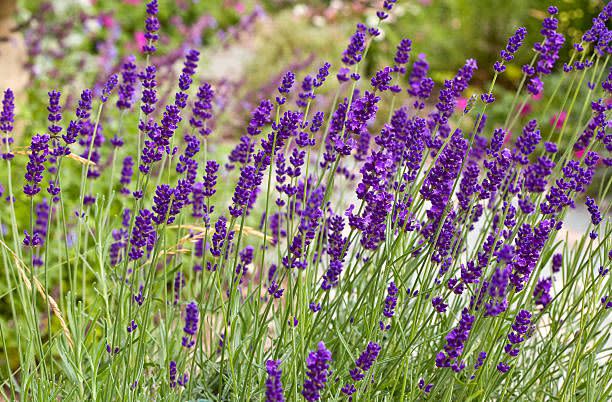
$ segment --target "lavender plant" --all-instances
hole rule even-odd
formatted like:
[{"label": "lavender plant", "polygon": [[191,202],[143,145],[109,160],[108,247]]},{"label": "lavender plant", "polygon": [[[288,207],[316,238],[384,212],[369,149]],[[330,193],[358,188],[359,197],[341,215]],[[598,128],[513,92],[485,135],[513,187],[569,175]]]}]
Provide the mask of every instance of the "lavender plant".
[{"label": "lavender plant", "polygon": [[[358,25],[339,61],[324,61],[308,76],[298,77],[290,70],[279,79],[277,93],[259,102],[233,151],[223,155],[213,127],[219,109],[213,84],[199,81],[197,67],[206,61],[196,49],[186,51],[178,83],[160,82],[154,60],[163,27],[159,24],[157,0],[146,5],[145,39],[140,58],[127,58],[118,74],[110,75],[98,93],[84,88],[75,111],[63,107],[60,90],[49,91],[47,130],[33,134],[27,149],[15,146],[11,134],[15,121],[13,92],[4,92],[0,121],[6,202],[2,206],[3,316],[0,327],[4,356],[2,395],[7,400],[416,400],[608,400],[612,394],[609,277],[612,253],[609,193],[612,140],[609,117],[612,73],[609,23],[612,5],[606,5],[564,65],[561,82],[551,87],[548,76],[562,67],[559,52],[567,43],[557,28],[557,7],[550,7],[542,25],[542,41],[535,44],[504,123],[487,125],[487,110],[496,108],[495,83],[517,52],[527,52],[526,28],[515,29],[494,66],[480,66],[472,58],[438,89],[430,76],[426,55],[413,55],[409,38],[398,43],[393,65],[383,66],[369,78],[362,67],[370,49],[375,46],[396,1],[383,1],[375,26]],[[565,118],[559,132],[574,148],[558,148],[536,114],[520,128],[519,112],[533,93],[562,102]],[[459,109],[458,103],[478,69],[492,72],[490,87]],[[591,219],[585,232],[577,237],[563,226],[570,211],[584,202]],[[168,99],[158,97],[167,88],[176,88]],[[597,189],[590,186],[596,173],[602,176]],[[569,119],[581,130],[568,130]],[[520,132],[514,142],[508,134]]]}]

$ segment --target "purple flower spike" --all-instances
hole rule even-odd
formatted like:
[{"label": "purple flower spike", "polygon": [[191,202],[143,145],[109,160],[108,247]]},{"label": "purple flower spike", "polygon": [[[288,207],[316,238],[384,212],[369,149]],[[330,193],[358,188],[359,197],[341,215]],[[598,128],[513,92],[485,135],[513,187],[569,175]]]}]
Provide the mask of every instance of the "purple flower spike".
[{"label": "purple flower spike", "polygon": [[185,315],[185,325],[183,329],[186,335],[182,339],[182,345],[187,348],[191,348],[195,344],[195,340],[193,338],[197,333],[199,317],[199,312],[197,304],[194,302],[192,302],[187,305]]},{"label": "purple flower spike", "polygon": [[332,359],[332,355],[323,342],[319,342],[317,350],[310,352],[306,360],[307,371],[306,374],[308,378],[304,382],[302,394],[307,401],[311,402],[320,400],[321,395],[320,393],[323,389],[327,381],[329,373],[329,363]]},{"label": "purple flower spike", "polygon": [[118,99],[116,105],[119,110],[128,110],[132,107],[134,103],[135,87],[138,76],[136,70],[135,57],[132,55],[127,57],[122,65],[121,73],[122,81],[118,88]]},{"label": "purple flower spike", "polygon": [[364,373],[368,371],[372,366],[377,358],[381,350],[381,346],[374,342],[369,342],[365,350],[361,354],[355,362],[355,368],[349,371],[349,373],[354,381],[361,381],[365,377]]},{"label": "purple flower spike", "polygon": [[48,143],[50,139],[50,136],[46,134],[37,134],[32,137],[30,148],[29,161],[26,167],[26,175],[25,173],[26,184],[24,187],[24,193],[31,197],[40,192],[40,183],[43,177],[43,173],[45,169],[44,164],[49,153]]},{"label": "purple flower spike", "polygon": [[158,32],[160,28],[160,24],[157,17],[158,13],[158,0],[152,0],[146,5],[147,18],[145,22],[145,38],[147,42],[142,49],[143,53],[150,55],[156,51],[156,43],[159,39]]},{"label": "purple flower spike", "polygon": [[109,77],[102,90],[102,93],[100,97],[103,103],[107,101],[110,95],[117,85],[118,83],[118,78],[117,74],[114,74]]},{"label": "purple flower spike", "polygon": [[266,371],[268,376],[266,380],[266,390],[265,394],[266,398],[266,402],[285,402],[281,380],[282,371],[280,368],[281,360],[266,360]]}]

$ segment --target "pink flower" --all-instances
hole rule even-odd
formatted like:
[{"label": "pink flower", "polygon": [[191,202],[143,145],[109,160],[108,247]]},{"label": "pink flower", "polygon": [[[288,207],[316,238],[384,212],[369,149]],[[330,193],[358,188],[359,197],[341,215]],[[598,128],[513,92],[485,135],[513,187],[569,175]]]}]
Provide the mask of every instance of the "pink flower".
[{"label": "pink flower", "polygon": [[141,4],[142,0],[123,0],[124,3],[130,5],[137,5]]},{"label": "pink flower", "polygon": [[138,52],[139,51],[146,45],[147,41],[144,35],[144,32],[140,31],[138,31],[134,33],[134,39],[136,43],[137,47]]},{"label": "pink flower", "polygon": [[244,4],[242,2],[238,2],[234,5],[234,9],[240,14],[244,13],[246,8]]},{"label": "pink flower", "polygon": [[584,153],[584,149],[580,150],[574,152],[576,159],[581,159]]},{"label": "pink flower", "polygon": [[[530,103],[525,103],[522,107],[519,112],[521,116],[526,116],[530,114],[532,110],[532,107]],[[520,108],[521,106],[522,105],[517,106]]]},{"label": "pink flower", "polygon": [[537,101],[541,100],[543,95],[541,90],[537,95],[532,95],[532,99],[533,99]]},{"label": "pink flower", "polygon": [[102,14],[100,17],[100,22],[102,26],[109,29],[115,27],[117,24],[117,22],[112,15],[108,14]]},{"label": "pink flower", "polygon": [[462,98],[458,98],[457,102],[457,106],[459,109],[459,110],[463,111],[467,105],[467,101],[469,101],[465,98],[461,97]]},{"label": "pink flower", "polygon": [[511,141],[512,137],[512,133],[513,132],[509,131],[506,133],[506,137],[505,135],[503,143],[505,145],[509,142]]},{"label": "pink flower", "polygon": [[554,114],[549,123],[552,127],[553,125],[555,129],[561,129],[566,119],[567,115],[566,111],[562,111],[562,112],[558,114]]}]

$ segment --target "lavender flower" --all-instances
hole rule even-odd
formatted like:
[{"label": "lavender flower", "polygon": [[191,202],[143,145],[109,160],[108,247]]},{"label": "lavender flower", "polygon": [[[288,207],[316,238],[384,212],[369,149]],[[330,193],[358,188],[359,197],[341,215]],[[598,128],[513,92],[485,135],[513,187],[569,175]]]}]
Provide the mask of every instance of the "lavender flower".
[{"label": "lavender flower", "polygon": [[122,186],[120,192],[125,195],[129,195],[130,193],[129,189],[127,188],[130,184],[132,179],[134,162],[132,156],[126,156],[123,161],[122,166],[120,182]]},{"label": "lavender flower", "polygon": [[184,275],[179,271],[176,274],[174,282],[174,304],[177,305],[180,299],[180,296],[182,288],[184,287],[186,283]]},{"label": "lavender flower", "polygon": [[2,111],[0,114],[0,129],[3,133],[2,142],[2,148],[1,155],[3,159],[8,160],[12,159],[15,155],[10,152],[10,147],[14,140],[10,135],[13,129],[14,121],[14,94],[10,88],[5,90],[2,103]]},{"label": "lavender flower", "polygon": [[345,65],[350,66],[354,65],[360,62],[362,58],[362,54],[365,49],[366,35],[367,27],[362,24],[358,24],[355,33],[351,36],[349,44],[347,48],[343,53],[342,61]]},{"label": "lavender flower", "polygon": [[227,231],[227,220],[224,216],[220,216],[218,220],[215,225],[215,232],[212,237],[210,251],[213,256],[217,257],[221,256],[221,252],[224,246],[226,239],[231,242],[231,236],[228,236]]},{"label": "lavender flower", "polygon": [[355,362],[355,368],[349,371],[349,375],[350,374],[354,381],[361,381],[364,377],[366,372],[370,369],[377,358],[381,350],[381,346],[375,342],[369,342],[365,350],[361,354]]},{"label": "lavender flower", "polygon": [[40,192],[40,183],[43,177],[43,173],[45,169],[44,164],[49,153],[48,144],[50,136],[46,134],[37,134],[32,137],[30,148],[29,161],[26,167],[26,175],[25,173],[26,184],[24,187],[24,193],[31,197]]},{"label": "lavender flower", "polygon": [[177,384],[176,382],[177,374],[177,367],[176,363],[173,359],[169,364],[169,382],[170,388],[175,388]]},{"label": "lavender flower", "polygon": [[139,260],[144,254],[143,248],[152,249],[156,239],[156,235],[155,230],[152,224],[153,213],[147,209],[143,209],[135,219],[130,240],[131,248],[129,254],[130,260]]},{"label": "lavender flower", "polygon": [[412,47],[412,42],[409,38],[405,38],[400,41],[397,47],[396,54],[394,58],[394,62],[396,63],[398,72],[402,74],[406,72],[405,65],[409,62],[410,54]]},{"label": "lavender flower", "polygon": [[388,287],[387,292],[387,296],[385,300],[385,304],[383,314],[385,317],[392,318],[395,313],[395,308],[397,304],[397,299],[398,289],[393,281],[391,281]]},{"label": "lavender flower", "polygon": [[197,334],[199,315],[198,305],[194,302],[192,302],[187,305],[185,315],[185,325],[183,329],[186,335],[182,339],[182,345],[187,348],[191,348],[195,344],[195,340],[192,338]]},{"label": "lavender flower", "polygon": [[283,76],[281,84],[278,88],[280,95],[276,97],[276,102],[280,105],[285,104],[287,94],[290,92],[293,85],[295,81],[295,75],[290,70]]},{"label": "lavender flower", "polygon": [[502,61],[497,61],[494,66],[495,71],[500,73],[506,70],[503,64],[505,62],[509,62],[513,60],[515,54],[523,43],[526,36],[527,32],[526,28],[521,27],[516,30],[514,35],[510,37],[507,44],[505,49],[500,52],[500,56],[502,59]]},{"label": "lavender flower", "polygon": [[329,70],[331,66],[331,64],[327,62],[325,62],[321,68],[319,70],[313,82],[313,86],[316,88],[322,86],[329,74]]},{"label": "lavender flower", "polygon": [[561,253],[557,253],[553,255],[552,260],[552,269],[553,273],[556,273],[560,271],[563,263],[563,257]]},{"label": "lavender flower", "polygon": [[552,285],[552,278],[548,277],[539,279],[534,289],[533,296],[535,300],[535,304],[541,306],[544,308],[550,303],[552,299],[550,293]]},{"label": "lavender flower", "polygon": [[542,28],[541,32],[544,36],[544,43],[536,43],[534,46],[534,50],[540,54],[536,65],[536,72],[544,74],[549,74],[551,73],[555,63],[559,57],[559,52],[565,41],[563,34],[557,32],[558,21],[554,16],[558,11],[556,7],[549,7],[548,11],[550,15],[550,17],[543,19]]},{"label": "lavender flower", "polygon": [[108,99],[110,95],[117,85],[118,83],[118,78],[117,74],[112,74],[107,81],[104,86],[101,93],[100,98],[103,103],[105,103]]},{"label": "lavender flower", "polygon": [[281,360],[266,360],[266,371],[268,375],[266,382],[266,402],[285,402],[281,380],[282,371],[280,368]]},{"label": "lavender flower", "polygon": [[207,125],[207,121],[212,118],[212,103],[215,93],[212,87],[209,83],[204,83],[198,88],[197,99],[192,109],[193,115],[190,119],[190,125],[195,129],[197,129],[201,136],[206,136],[210,134],[211,130]]},{"label": "lavender flower", "polygon": [[588,196],[587,195],[586,201],[586,205],[591,216],[591,221],[593,225],[598,225],[602,220],[601,214],[597,205],[594,199]]},{"label": "lavender flower", "polygon": [[[157,94],[156,89],[157,85],[156,76],[156,70],[155,66],[147,66],[144,72],[141,72],[139,75],[143,88],[141,99],[142,104],[141,108],[142,112],[146,115],[150,115],[155,109],[155,105],[157,101]],[[141,130],[145,131],[144,122],[141,122],[141,127],[139,127]]]},{"label": "lavender flower", "polygon": [[516,252],[512,263],[513,271],[510,276],[510,280],[516,289],[516,291],[521,291],[528,280],[539,259],[542,250],[555,224],[555,220],[542,220],[538,225],[533,228],[528,224],[523,224],[518,230],[516,242]]},{"label": "lavender flower", "polygon": [[[509,333],[507,337],[509,342],[504,348],[506,354],[511,357],[516,357],[520,351],[517,345],[525,341],[525,336],[529,331],[531,324],[531,313],[525,310],[520,310],[516,317],[512,327],[513,331]],[[502,366],[502,370],[498,370],[505,373],[509,368],[508,364]]]},{"label": "lavender flower", "polygon": [[119,110],[128,110],[132,107],[134,103],[135,87],[138,76],[136,70],[135,57],[131,55],[127,57],[122,65],[121,75],[122,77],[122,82],[118,88],[118,99],[116,105]]},{"label": "lavender flower", "polygon": [[324,276],[321,288],[327,290],[337,286],[339,277],[342,271],[342,265],[344,260],[345,248],[347,242],[347,238],[343,237],[342,233],[344,229],[344,221],[343,217],[339,215],[335,215],[330,218],[328,224],[329,228],[328,241],[328,254],[330,255],[331,259],[328,270]]},{"label": "lavender flower", "polygon": [[158,11],[158,4],[157,0],[152,0],[146,5],[147,18],[145,22],[145,39],[147,40],[147,44],[144,45],[142,49],[143,53],[150,55],[156,51],[156,43],[159,39],[158,33],[160,26],[159,21],[157,17]]},{"label": "lavender flower", "polygon": [[317,350],[310,352],[306,360],[307,371],[306,372],[307,378],[304,382],[302,394],[307,401],[311,402],[319,400],[321,396],[320,392],[323,390],[327,381],[329,372],[329,363],[332,359],[332,355],[323,342],[319,342]]},{"label": "lavender flower", "polygon": [[446,337],[446,344],[444,347],[444,351],[439,352],[436,357],[436,367],[451,367],[456,372],[462,371],[465,367],[465,362],[459,359],[463,351],[464,345],[467,340],[475,318],[474,316],[469,314],[468,310],[464,309],[461,314],[461,318],[458,324]]}]

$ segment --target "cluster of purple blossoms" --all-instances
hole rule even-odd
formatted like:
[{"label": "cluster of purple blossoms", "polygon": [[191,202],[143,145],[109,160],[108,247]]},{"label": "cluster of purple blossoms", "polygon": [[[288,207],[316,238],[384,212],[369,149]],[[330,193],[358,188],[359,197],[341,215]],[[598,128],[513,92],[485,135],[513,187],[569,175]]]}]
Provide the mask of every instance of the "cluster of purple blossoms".
[{"label": "cluster of purple blossoms", "polygon": [[29,161],[26,166],[24,193],[31,197],[40,192],[40,184],[43,178],[43,173],[45,169],[44,164],[46,162],[49,151],[48,144],[51,137],[47,134],[37,134],[32,137],[30,148]]},{"label": "cluster of purple blossoms", "polygon": [[[155,109],[155,105],[157,102],[157,93],[156,86],[157,88],[156,74],[157,72],[156,67],[151,65],[146,67],[145,70],[138,75],[139,78],[143,87],[141,98],[141,111],[147,116],[153,113]],[[145,122],[141,121],[139,127],[141,131],[146,131],[147,127],[145,126]]]},{"label": "cluster of purple blossoms", "polygon": [[601,213],[594,199],[588,196],[586,197],[586,201],[585,203],[589,212],[591,216],[591,220],[592,224],[596,226],[597,225],[602,221],[602,218]]},{"label": "cluster of purple blossoms", "polygon": [[254,253],[254,247],[249,245],[239,252],[240,262],[236,266],[235,272],[236,276],[235,280],[238,279],[240,284],[242,284],[247,273],[248,267],[253,261]]},{"label": "cluster of purple blossoms", "polygon": [[553,255],[552,260],[552,272],[555,273],[560,272],[561,268],[563,264],[563,256],[561,253],[557,253]]},{"label": "cluster of purple blossoms", "polygon": [[463,137],[460,130],[456,130],[447,146],[442,150],[435,164],[423,182],[420,193],[423,198],[431,202],[431,207],[427,212],[427,216],[430,222],[423,231],[423,235],[427,238],[433,238],[434,237],[445,210],[452,191],[453,184],[461,169],[462,161],[466,154],[468,146],[467,142]]},{"label": "cluster of purple blossoms", "polygon": [[193,49],[189,49],[185,56],[184,66],[178,81],[179,91],[175,95],[175,99],[174,103],[180,110],[184,109],[187,105],[188,94],[185,92],[188,91],[193,81],[191,77],[194,75],[197,68],[197,64],[199,60],[199,51]]},{"label": "cluster of purple blossoms", "polygon": [[430,393],[434,385],[435,384],[431,383],[425,384],[425,382],[424,378],[421,378],[419,381],[418,385],[419,389],[420,389],[426,394]]},{"label": "cluster of purple blossoms", "polygon": [[343,51],[342,61],[345,65],[350,66],[354,65],[360,62],[362,59],[366,44],[366,37],[367,27],[362,24],[357,24],[355,33],[351,36],[348,47]]},{"label": "cluster of purple blossoms", "polygon": [[214,206],[207,203],[205,203],[205,198],[208,199],[214,195],[216,191],[217,175],[219,164],[213,160],[208,160],[205,167],[205,173],[203,176],[203,181],[194,184],[191,192],[192,197],[191,202],[193,209],[192,216],[196,218],[203,218],[204,222],[208,226],[210,222],[210,215],[214,210]]},{"label": "cluster of purple blossoms", "polygon": [[129,254],[130,260],[138,260],[144,256],[144,249],[148,250],[152,250],[157,238],[155,229],[152,222],[154,216],[152,212],[146,209],[144,209],[139,212],[138,216],[136,216],[130,239],[131,248]]},{"label": "cluster of purple blossoms", "polygon": [[[308,266],[307,261],[301,257],[307,256],[307,250],[311,243],[314,239],[322,217],[323,216],[322,205],[324,200],[325,190],[324,186],[313,188],[307,183],[301,183],[298,187],[298,194],[302,194],[306,191],[306,203],[300,211],[296,211],[300,216],[300,222],[298,228],[298,232],[291,243],[289,249],[291,257],[283,257],[283,263],[286,267],[304,269]],[[305,191],[304,186],[307,186]]]},{"label": "cluster of purple blossoms", "polygon": [[397,1],[398,0],[384,0],[383,5],[383,10],[377,10],[376,14],[380,21],[387,19],[389,15],[388,14],[389,11],[391,11],[394,5]]},{"label": "cluster of purple blossoms", "polygon": [[[79,134],[80,134],[85,121],[89,119],[92,106],[92,101],[93,95],[91,90],[85,89],[81,94],[76,111],[77,120],[71,120],[65,134],[61,136],[67,145],[75,143]],[[65,150],[66,154],[70,154],[70,150],[66,145]]]},{"label": "cluster of purple blossoms", "polygon": [[181,292],[184,287],[186,284],[185,276],[179,271],[177,271],[174,282],[174,305],[178,305],[180,298]]},{"label": "cluster of purple blossoms", "polygon": [[438,101],[435,106],[436,110],[429,114],[428,119],[428,126],[432,134],[431,143],[427,145],[432,148],[432,152],[437,151],[441,148],[443,141],[450,133],[450,127],[447,122],[455,109],[457,100],[467,88],[475,72],[478,68],[477,62],[472,59],[468,59],[463,67],[459,69],[455,77],[451,80],[446,80],[443,87],[440,92]]},{"label": "cluster of purple blossoms", "polygon": [[396,63],[395,71],[400,72],[398,73],[403,74],[407,71],[405,66],[409,61],[412,48],[412,42],[409,38],[405,38],[400,41],[397,47],[396,53],[394,59],[395,65]]},{"label": "cluster of purple blossoms", "polygon": [[156,51],[156,43],[159,39],[159,35],[158,32],[160,28],[160,24],[157,17],[158,13],[158,4],[157,0],[152,0],[146,5],[147,18],[145,22],[145,34],[144,36],[147,42],[142,49],[143,53],[150,55]]},{"label": "cluster of purple blossoms", "polygon": [[132,156],[126,156],[123,161],[122,165],[121,176],[120,180],[121,188],[120,193],[124,195],[129,195],[130,191],[128,188],[132,180],[134,163]]},{"label": "cluster of purple blossoms", "polygon": [[197,335],[199,316],[199,312],[197,304],[194,302],[192,302],[187,305],[185,312],[185,325],[183,329],[186,335],[182,336],[182,345],[187,348],[191,348],[195,344],[195,340],[192,338]]},{"label": "cluster of purple blossoms", "polygon": [[523,27],[519,27],[514,34],[509,39],[505,49],[500,52],[500,56],[502,59],[502,61],[496,61],[494,65],[494,70],[499,73],[504,72],[506,68],[504,65],[504,62],[509,62],[514,59],[514,55],[522,45],[527,33],[527,29]]},{"label": "cluster of purple blossoms", "polygon": [[328,219],[328,245],[327,252],[331,260],[327,271],[323,278],[321,288],[327,290],[337,286],[340,275],[342,271],[342,267],[346,250],[345,250],[348,238],[341,236],[344,229],[344,220],[342,216],[338,215],[334,215]]},{"label": "cluster of purple blossoms", "polygon": [[10,135],[13,129],[14,121],[14,111],[15,107],[14,102],[14,95],[11,89],[6,89],[3,96],[2,105],[2,110],[0,114],[0,131],[2,131],[2,149],[0,150],[0,154],[4,160],[10,160],[15,156],[10,151],[10,147],[14,141],[11,135]]},{"label": "cluster of purple blossoms", "polygon": [[[582,41],[588,43],[593,43],[595,49],[600,56],[610,53],[610,31],[608,28],[608,22],[612,16],[612,6],[609,2],[603,8],[599,15],[593,19],[593,25],[582,35]],[[582,49],[581,44],[575,44],[575,47],[581,51]]]},{"label": "cluster of purple blossoms", "polygon": [[356,367],[349,372],[351,377],[355,381],[361,381],[364,377],[366,372],[371,368],[378,356],[381,350],[381,346],[375,342],[369,342],[365,350],[361,354],[355,362]]},{"label": "cluster of purple blossoms", "polygon": [[307,369],[306,374],[308,378],[304,382],[302,392],[302,394],[307,401],[311,402],[319,400],[321,396],[321,392],[327,383],[329,372],[329,364],[332,359],[332,355],[323,342],[319,342],[317,350],[310,352],[306,360],[306,365]]},{"label": "cluster of purple blossoms", "polygon": [[134,332],[138,327],[138,324],[134,321],[136,320],[131,320],[127,327],[127,332],[130,333]]},{"label": "cluster of purple blossoms", "polygon": [[485,304],[485,316],[497,316],[506,310],[508,306],[507,293],[511,269],[509,266],[502,268],[498,267],[491,277],[490,282],[484,282],[480,293],[487,293],[490,298]]},{"label": "cluster of purple blossoms", "polygon": [[528,122],[523,129],[521,136],[517,139],[516,146],[513,155],[516,161],[524,165],[528,164],[528,156],[535,151],[536,147],[541,140],[540,130],[537,129],[537,121],[534,119]]},{"label": "cluster of purple blossoms", "polygon": [[[481,351],[478,356],[477,361],[474,365],[474,369],[475,371],[479,369],[484,363],[487,357],[487,353],[485,351]],[[470,378],[470,379],[474,379],[476,375],[472,375]]]},{"label": "cluster of purple blossoms", "polygon": [[411,96],[415,97],[419,97],[419,94],[423,85],[423,81],[430,80],[427,76],[429,69],[429,65],[426,59],[426,54],[421,53],[413,63],[411,71],[408,78],[409,85],[408,86],[407,91]]},{"label": "cluster of purple blossoms", "polygon": [[135,57],[132,55],[126,58],[122,65],[121,72],[122,82],[118,88],[118,99],[116,103],[117,108],[121,110],[130,110],[134,103],[136,86],[138,75],[136,71]]},{"label": "cluster of purple blossoms", "polygon": [[109,100],[110,95],[115,88],[118,84],[118,75],[116,74],[112,74],[108,79],[102,89],[102,91],[100,95],[100,100],[104,103]]},{"label": "cluster of purple blossoms", "polygon": [[475,317],[469,314],[468,310],[464,309],[461,314],[461,318],[457,326],[451,330],[449,334],[446,337],[446,344],[444,347],[444,351],[440,351],[436,356],[436,366],[440,368],[445,367],[451,367],[456,372],[462,371],[465,367],[465,362],[459,359],[463,351],[466,342],[469,336]]},{"label": "cluster of purple blossoms", "polygon": [[544,308],[551,302],[552,298],[550,294],[551,289],[552,285],[552,279],[553,278],[549,277],[539,279],[534,289],[533,296],[535,300],[535,304]]},{"label": "cluster of purple blossoms", "polygon": [[267,378],[265,383],[266,387],[266,391],[265,394],[266,398],[266,402],[285,402],[281,380],[282,371],[280,368],[281,360],[266,360],[266,366]]},{"label": "cluster of purple blossoms", "polygon": [[[349,373],[354,382],[358,382],[364,379],[366,371],[369,371],[377,358],[381,350],[381,346],[375,342],[369,342],[365,350],[361,354],[355,362],[355,368],[350,370]],[[354,383],[347,383],[340,390],[352,400],[351,395],[357,391]]]},{"label": "cluster of purple blossoms", "polygon": [[[58,157],[61,157],[68,153],[66,147],[61,144],[60,139],[60,135],[62,128],[59,124],[62,118],[60,102],[61,92],[53,90],[48,93],[49,98],[48,117],[49,126],[48,127],[52,148],[49,153],[48,158],[48,172],[51,174],[57,174],[57,169]],[[48,192],[52,197],[53,202],[58,202],[60,190],[59,181],[55,180],[49,180]]]},{"label": "cluster of purple blossoms", "polygon": [[169,364],[169,384],[170,388],[175,388],[177,384],[177,365],[176,363],[173,359]]},{"label": "cluster of purple blossoms", "polygon": [[[507,337],[509,342],[504,348],[506,354],[511,357],[517,357],[520,351],[517,345],[525,341],[525,337],[528,333],[531,327],[531,312],[524,310],[520,310],[516,317],[512,327],[513,331],[509,333]],[[497,367],[498,371],[505,373],[509,371],[511,367],[506,362],[500,362]]]},{"label": "cluster of purple blossoms", "polygon": [[562,33],[557,32],[558,25],[558,21],[554,16],[559,12],[556,7],[550,6],[548,10],[550,17],[545,18],[542,24],[542,30],[540,31],[544,37],[544,42],[534,44],[534,49],[538,54],[538,58],[535,67],[528,65],[524,65],[522,69],[527,77],[531,77],[527,85],[527,89],[531,94],[536,95],[540,94],[543,89],[543,83],[539,75],[546,75],[551,73],[555,64],[559,57],[559,52],[565,42],[565,38]]},{"label": "cluster of purple blossoms", "polygon": [[515,254],[511,264],[512,268],[512,272],[510,275],[510,280],[517,292],[523,289],[538,261],[541,253],[553,229],[555,229],[557,222],[553,219],[543,220],[532,228],[529,224],[524,224],[519,228],[515,244]]},{"label": "cluster of purple blossoms", "polygon": [[[217,257],[221,256],[224,249],[228,252],[234,235],[234,231],[228,231],[227,226],[227,220],[224,216],[220,216],[215,225],[215,231],[211,239],[210,251],[212,256]],[[206,267],[210,271],[215,271],[218,264],[212,264],[209,262],[210,265]]]},{"label": "cluster of purple blossoms", "polygon": [[267,290],[270,295],[277,299],[281,298],[284,292],[284,289],[280,288],[280,285],[274,280],[272,280]]},{"label": "cluster of purple blossoms", "polygon": [[289,70],[282,78],[281,85],[277,88],[280,95],[276,97],[276,101],[278,105],[283,105],[286,101],[286,97],[290,92],[295,82],[295,74]]},{"label": "cluster of purple blossoms", "polygon": [[[393,281],[391,281],[387,289],[387,295],[384,302],[383,315],[384,317],[391,318],[395,315],[395,309],[397,305],[398,295],[399,290]],[[391,324],[385,325],[382,320],[379,323],[380,329],[384,331],[391,329]]]},{"label": "cluster of purple blossoms", "polygon": [[585,167],[581,166],[579,161],[573,160],[569,160],[562,169],[563,177],[556,180],[546,196],[546,201],[540,204],[540,211],[546,215],[555,215],[567,206],[574,207],[575,205],[574,199],[570,196],[572,192],[580,193],[584,192],[591,183],[595,173],[595,167],[600,157],[594,152],[589,152],[585,158],[584,163]]},{"label": "cluster of purple blossoms", "polygon": [[524,171],[524,186],[527,191],[534,193],[543,193],[546,189],[548,182],[546,178],[552,173],[555,166],[555,163],[547,156],[540,156],[537,160],[530,164]]},{"label": "cluster of purple blossoms", "polygon": [[197,99],[194,103],[192,110],[193,114],[189,122],[192,128],[198,130],[199,134],[205,137],[209,135],[212,129],[207,125],[207,121],[212,118],[212,103],[215,93],[212,87],[209,83],[204,83],[198,88]]}]

